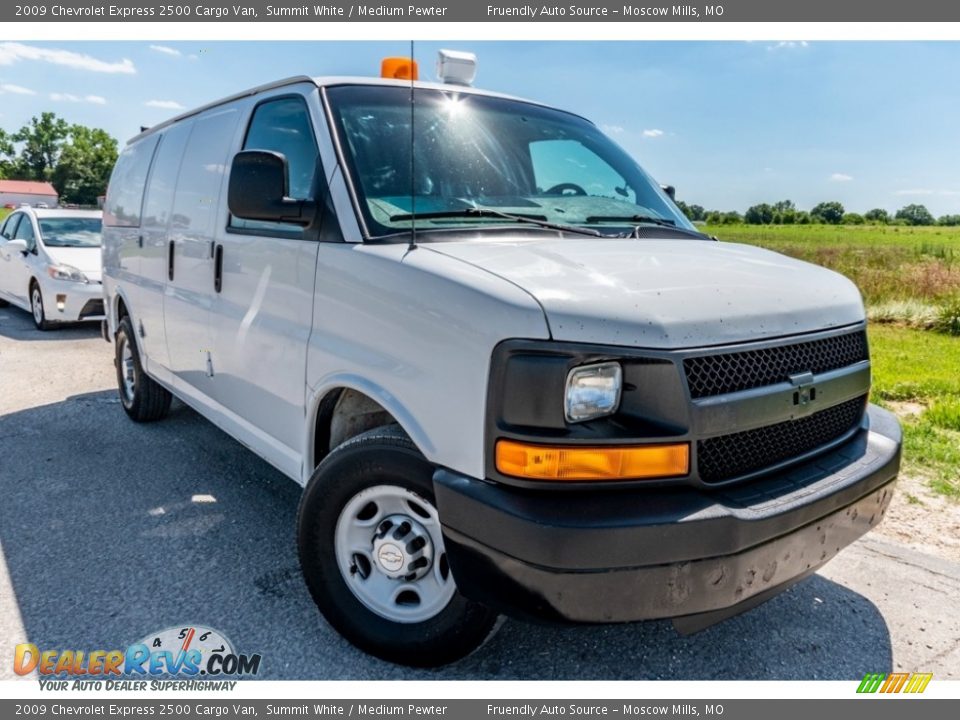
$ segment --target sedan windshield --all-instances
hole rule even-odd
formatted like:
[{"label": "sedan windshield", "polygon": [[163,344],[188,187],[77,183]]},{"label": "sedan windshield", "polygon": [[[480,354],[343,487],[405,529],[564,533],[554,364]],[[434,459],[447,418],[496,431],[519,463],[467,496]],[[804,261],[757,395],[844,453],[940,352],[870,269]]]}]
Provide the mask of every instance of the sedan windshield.
[{"label": "sedan windshield", "polygon": [[624,151],[589,122],[574,115],[520,101],[445,90],[416,89],[414,97],[412,138],[410,90],[404,87],[361,86],[335,86],[326,91],[336,128],[369,235],[375,237],[408,231],[415,222],[418,231],[508,224],[540,225],[552,229],[592,229],[585,234],[614,235],[644,224],[672,226],[693,231],[693,227],[654,181]]},{"label": "sedan windshield", "polygon": [[102,222],[100,218],[88,217],[49,217],[47,218],[38,218],[41,234],[44,244],[50,247],[100,247]]}]

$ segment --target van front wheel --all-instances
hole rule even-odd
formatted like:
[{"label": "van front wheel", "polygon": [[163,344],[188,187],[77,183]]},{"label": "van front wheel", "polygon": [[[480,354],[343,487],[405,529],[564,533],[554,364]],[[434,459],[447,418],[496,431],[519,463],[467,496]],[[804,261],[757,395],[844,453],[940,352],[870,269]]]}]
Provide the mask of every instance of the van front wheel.
[{"label": "van front wheel", "polygon": [[172,398],[170,393],[143,372],[130,318],[126,316],[120,321],[115,340],[115,362],[119,393],[122,405],[128,416],[136,422],[148,422],[163,418],[169,410]]},{"label": "van front wheel", "polygon": [[397,425],[371,430],[344,443],[328,455],[314,473],[301,501],[298,523],[300,562],[309,590],[323,614],[337,631],[359,648],[390,662],[425,667],[442,665],[460,659],[479,647],[493,632],[497,613],[460,595],[448,565],[432,489],[432,467]]}]

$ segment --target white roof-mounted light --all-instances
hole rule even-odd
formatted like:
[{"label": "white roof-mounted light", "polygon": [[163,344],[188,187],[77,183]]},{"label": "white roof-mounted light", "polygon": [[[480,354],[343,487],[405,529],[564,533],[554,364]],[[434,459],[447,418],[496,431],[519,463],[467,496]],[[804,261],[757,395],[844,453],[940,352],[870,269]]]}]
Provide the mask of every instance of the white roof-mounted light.
[{"label": "white roof-mounted light", "polygon": [[449,84],[469,86],[473,83],[476,75],[477,58],[474,53],[460,51],[441,49],[438,54],[437,67],[437,75],[441,82]]}]

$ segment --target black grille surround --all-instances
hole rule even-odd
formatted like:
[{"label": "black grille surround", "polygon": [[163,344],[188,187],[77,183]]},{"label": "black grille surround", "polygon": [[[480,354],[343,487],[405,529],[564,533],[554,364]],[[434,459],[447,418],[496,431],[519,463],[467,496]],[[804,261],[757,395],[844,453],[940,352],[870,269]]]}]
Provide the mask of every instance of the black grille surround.
[{"label": "black grille surround", "polygon": [[756,388],[787,381],[791,375],[804,372],[821,373],[846,367],[869,359],[866,331],[861,329],[850,333],[802,342],[756,349],[684,358],[683,365],[691,398],[696,399]]},{"label": "black grille surround", "polygon": [[697,441],[697,466],[701,481],[706,484],[718,484],[759,473],[783,463],[800,458],[847,436],[861,425],[868,397],[863,395],[798,419],[778,423],[746,431],[701,440]]},{"label": "black grille surround", "polygon": [[104,304],[102,299],[91,299],[86,302],[79,313],[79,319],[82,320],[88,317],[96,317],[104,315]]}]

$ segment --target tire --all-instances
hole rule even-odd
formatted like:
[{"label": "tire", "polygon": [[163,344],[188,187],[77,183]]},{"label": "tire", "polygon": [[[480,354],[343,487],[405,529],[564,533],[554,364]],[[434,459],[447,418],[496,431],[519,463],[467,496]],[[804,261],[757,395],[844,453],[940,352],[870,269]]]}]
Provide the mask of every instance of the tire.
[{"label": "tire", "polygon": [[137,422],[149,422],[161,419],[168,413],[172,398],[171,393],[157,383],[143,371],[130,318],[126,316],[120,321],[115,340],[115,363],[119,393],[122,406],[129,417]]},{"label": "tire", "polygon": [[42,292],[39,285],[36,281],[32,281],[30,285],[30,300],[31,314],[35,325],[38,330],[45,331],[52,329],[53,323],[46,319],[44,303],[43,302]]},{"label": "tire", "polygon": [[[483,644],[495,630],[498,613],[459,594],[446,562],[432,488],[433,468],[397,425],[368,431],[341,444],[326,457],[314,473],[305,490],[298,514],[298,539],[301,568],[312,597],[327,620],[343,637],[364,651],[390,662],[417,667],[437,667],[463,658]],[[388,571],[404,573],[414,569],[404,577],[390,577]],[[356,554],[351,551],[358,544],[364,548]]]}]

